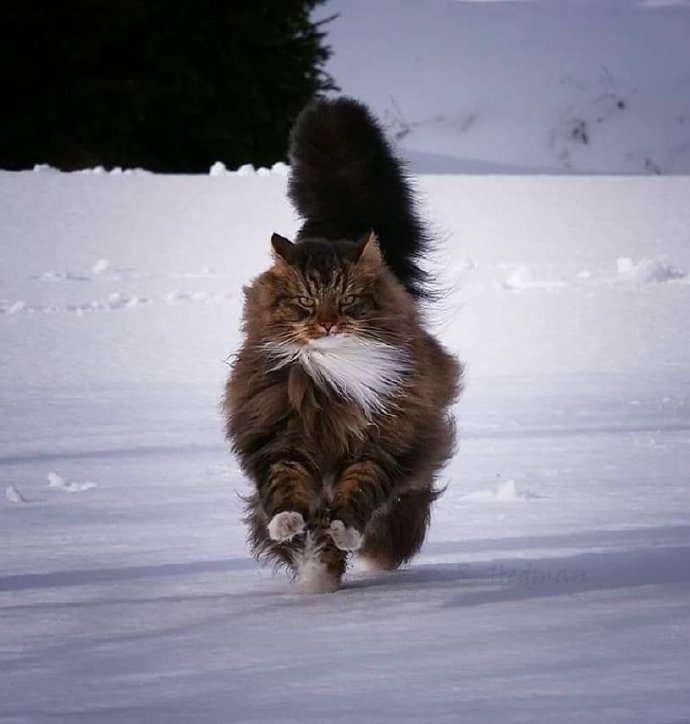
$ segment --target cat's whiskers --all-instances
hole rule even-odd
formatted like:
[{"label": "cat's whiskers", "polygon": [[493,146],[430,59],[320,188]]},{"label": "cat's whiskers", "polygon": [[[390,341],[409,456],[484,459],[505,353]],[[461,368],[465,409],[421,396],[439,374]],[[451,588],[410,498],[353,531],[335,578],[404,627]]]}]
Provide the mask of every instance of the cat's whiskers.
[{"label": "cat's whiskers", "polygon": [[[278,337],[274,338],[273,344],[280,345],[290,345],[300,343],[305,343],[309,340],[305,339],[303,330],[291,328],[290,326],[289,332]],[[262,346],[266,345],[262,342]]]},{"label": "cat's whiskers", "polygon": [[409,340],[408,335],[399,334],[388,329],[384,331],[378,328],[374,328],[360,327],[352,332],[360,338],[376,342],[391,344],[399,347],[404,346]]}]

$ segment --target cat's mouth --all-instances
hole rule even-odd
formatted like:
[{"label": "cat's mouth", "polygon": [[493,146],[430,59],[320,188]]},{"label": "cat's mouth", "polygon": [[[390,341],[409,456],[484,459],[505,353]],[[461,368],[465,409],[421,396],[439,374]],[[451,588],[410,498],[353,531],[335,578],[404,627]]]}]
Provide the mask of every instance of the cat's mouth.
[{"label": "cat's mouth", "polygon": [[307,345],[310,349],[327,352],[328,351],[336,351],[346,345],[350,344],[353,340],[358,338],[353,335],[345,333],[339,333],[335,334],[330,334],[315,338],[311,338],[307,341]]},{"label": "cat's mouth", "polygon": [[317,325],[309,331],[310,335],[310,341],[313,340],[341,336],[345,331],[334,323],[322,323]]}]

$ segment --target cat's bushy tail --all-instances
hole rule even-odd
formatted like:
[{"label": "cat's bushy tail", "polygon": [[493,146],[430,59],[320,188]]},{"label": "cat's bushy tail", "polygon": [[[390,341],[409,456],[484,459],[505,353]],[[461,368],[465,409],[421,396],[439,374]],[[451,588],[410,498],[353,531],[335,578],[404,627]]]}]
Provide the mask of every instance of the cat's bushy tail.
[{"label": "cat's bushy tail", "polygon": [[296,209],[305,220],[297,238],[349,239],[356,240],[371,229],[375,231],[388,266],[410,293],[417,298],[429,296],[428,278],[419,265],[431,241],[417,214],[412,193],[401,162],[396,158],[378,122],[364,105],[350,98],[342,97],[332,100],[318,100],[305,107],[297,119],[292,132],[290,146],[291,175],[289,185],[289,196]]}]

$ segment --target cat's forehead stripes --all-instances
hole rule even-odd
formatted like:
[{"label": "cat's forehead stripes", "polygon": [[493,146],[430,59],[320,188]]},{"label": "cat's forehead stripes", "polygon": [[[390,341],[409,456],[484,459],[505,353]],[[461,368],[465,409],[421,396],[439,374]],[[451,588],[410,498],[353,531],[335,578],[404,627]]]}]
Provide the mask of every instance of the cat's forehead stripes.
[{"label": "cat's forehead stripes", "polygon": [[303,275],[307,291],[311,296],[315,296],[318,292],[321,286],[320,281],[320,274],[314,270]]},{"label": "cat's forehead stripes", "polygon": [[303,273],[303,277],[307,291],[310,295],[315,296],[326,294],[344,294],[350,282],[350,275],[347,269],[342,267],[337,267],[332,269],[325,275],[318,270],[310,269]]},{"label": "cat's forehead stripes", "polygon": [[297,244],[298,249],[293,264],[298,272],[307,292],[312,296],[317,296],[325,293],[336,294],[344,294],[352,281],[353,261],[351,257],[352,245],[347,242],[320,242],[308,241]]}]

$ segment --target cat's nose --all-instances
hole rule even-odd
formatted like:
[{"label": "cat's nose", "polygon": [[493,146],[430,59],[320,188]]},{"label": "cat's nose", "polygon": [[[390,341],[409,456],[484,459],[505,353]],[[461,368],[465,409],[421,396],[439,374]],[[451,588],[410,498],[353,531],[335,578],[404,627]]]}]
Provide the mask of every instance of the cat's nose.
[{"label": "cat's nose", "polygon": [[319,322],[320,326],[325,330],[326,334],[330,334],[331,330],[335,325],[335,322],[327,321],[323,321]]}]

